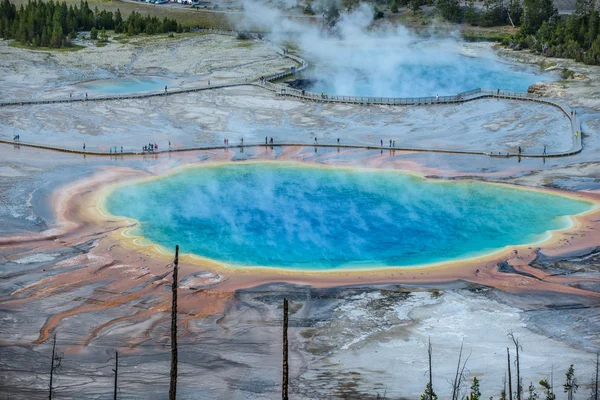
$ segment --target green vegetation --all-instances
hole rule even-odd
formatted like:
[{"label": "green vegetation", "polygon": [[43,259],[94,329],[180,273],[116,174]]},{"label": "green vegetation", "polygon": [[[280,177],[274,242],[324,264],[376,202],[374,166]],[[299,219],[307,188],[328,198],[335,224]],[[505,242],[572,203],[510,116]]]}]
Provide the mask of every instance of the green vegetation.
[{"label": "green vegetation", "polygon": [[470,388],[470,394],[466,396],[466,400],[480,400],[481,396],[479,380],[475,377],[474,376],[473,381],[473,382]]},{"label": "green vegetation", "polygon": [[[472,0],[462,10],[457,0],[437,0],[436,9],[441,16],[452,22],[460,22],[464,21],[474,26],[494,26],[510,24],[514,27],[520,27],[514,35],[494,35],[493,40],[502,40],[503,44],[515,49],[523,49],[528,48],[539,54],[549,57],[570,58],[588,64],[600,64],[600,14],[595,8],[595,0],[576,0],[576,12],[572,15],[560,17],[552,0],[515,0],[484,0],[484,7],[482,11],[475,7]],[[477,38],[478,34],[470,32],[463,36],[469,38]]]},{"label": "green vegetation", "polygon": [[437,395],[433,390],[429,382],[426,385],[425,391],[424,392],[421,396],[420,399],[423,400],[438,400],[438,396]]},{"label": "green vegetation", "polygon": [[9,0],[3,0],[0,4],[0,36],[4,39],[14,39],[20,43],[29,45],[33,48],[44,47],[60,48],[72,46],[71,40],[75,38],[77,31],[90,31],[90,37],[93,41],[98,39],[98,30],[102,30],[101,40],[105,43],[108,39],[106,29],[114,29],[115,33],[125,32],[130,36],[137,35],[141,33],[150,34],[174,32],[181,32],[183,27],[174,20],[170,20],[166,17],[161,21],[156,17],[147,16],[143,18],[140,13],[132,12],[127,19],[123,19],[119,9],[114,13],[96,8],[92,12],[87,2],[81,1],[79,6],[67,6],[66,2],[59,3],[52,1],[30,0],[25,6],[21,5],[18,10]]},{"label": "green vegetation", "polygon": [[[506,25],[510,24],[511,26],[519,25],[523,14],[523,10],[520,0],[484,0],[484,5],[483,10],[475,7],[473,0],[469,0],[465,8],[461,8],[459,0],[437,0],[436,7],[438,14],[447,20],[456,23],[465,22],[473,26],[479,26],[486,27]],[[533,0],[523,0],[524,2]],[[545,1],[553,1],[551,0],[542,0]]]},{"label": "green vegetation", "polygon": [[[583,0],[577,0],[575,14],[569,15],[564,18],[559,18],[557,14],[556,9],[552,3],[545,3],[549,0],[525,0],[524,6],[527,14],[534,14],[525,19],[518,33],[504,43],[516,49],[527,48],[548,57],[557,57],[570,58],[588,64],[600,65],[600,16],[593,1]],[[537,13],[533,12],[530,8],[537,9]],[[534,2],[536,1],[541,1],[541,5]]]}]

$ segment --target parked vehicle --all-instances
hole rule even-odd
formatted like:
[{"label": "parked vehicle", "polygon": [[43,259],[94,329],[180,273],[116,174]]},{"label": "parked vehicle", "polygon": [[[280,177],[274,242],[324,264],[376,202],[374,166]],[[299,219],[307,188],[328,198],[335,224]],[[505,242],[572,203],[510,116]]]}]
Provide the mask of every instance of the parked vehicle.
[{"label": "parked vehicle", "polygon": [[168,0],[156,0],[155,4],[167,4],[168,2]]}]

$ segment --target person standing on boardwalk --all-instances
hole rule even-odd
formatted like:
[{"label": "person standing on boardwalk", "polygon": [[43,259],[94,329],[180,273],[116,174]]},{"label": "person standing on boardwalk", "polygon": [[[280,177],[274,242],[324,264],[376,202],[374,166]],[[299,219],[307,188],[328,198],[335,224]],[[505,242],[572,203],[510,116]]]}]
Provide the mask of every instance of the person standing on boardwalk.
[{"label": "person standing on boardwalk", "polygon": [[521,155],[522,151],[521,147],[519,145],[518,150],[518,154]]},{"label": "person standing on boardwalk", "polygon": [[87,150],[86,149],[86,145],[84,142],[83,147],[83,151]]},{"label": "person standing on boardwalk", "polygon": [[382,148],[383,146],[383,141],[384,140],[380,139],[380,144]]},{"label": "person standing on boardwalk", "polygon": [[544,145],[543,154],[545,155],[548,153],[546,151],[547,145]]}]

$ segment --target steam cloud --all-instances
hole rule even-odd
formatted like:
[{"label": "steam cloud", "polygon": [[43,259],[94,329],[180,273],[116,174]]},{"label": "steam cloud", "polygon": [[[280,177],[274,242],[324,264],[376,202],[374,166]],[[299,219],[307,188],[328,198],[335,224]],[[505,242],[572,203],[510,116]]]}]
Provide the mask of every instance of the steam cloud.
[{"label": "steam cloud", "polygon": [[[411,32],[402,26],[395,26],[385,23],[373,26],[374,9],[369,5],[363,3],[353,10],[342,13],[333,35],[324,29],[321,20],[301,18],[287,18],[291,12],[280,10],[254,0],[247,0],[244,4],[244,15],[241,22],[237,23],[239,29],[253,30],[258,27],[267,28],[271,31],[269,39],[280,45],[291,39],[298,45],[300,53],[314,66],[313,73],[319,83],[310,89],[318,92],[323,91],[330,94],[393,97],[404,97],[450,95],[479,87],[525,90],[531,84],[539,80],[534,74],[511,70],[511,66],[502,63],[489,48],[478,46],[476,57],[467,57],[463,43],[457,35],[443,38],[433,36],[426,38]],[[275,3],[278,7],[288,9],[291,4],[289,0]]]}]

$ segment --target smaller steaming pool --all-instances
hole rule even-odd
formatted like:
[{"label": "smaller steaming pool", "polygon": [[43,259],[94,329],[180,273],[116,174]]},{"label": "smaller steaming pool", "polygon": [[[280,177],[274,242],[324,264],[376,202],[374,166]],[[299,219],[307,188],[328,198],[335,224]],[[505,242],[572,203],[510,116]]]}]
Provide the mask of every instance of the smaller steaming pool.
[{"label": "smaller steaming pool", "polygon": [[176,80],[162,77],[144,76],[146,77],[129,77],[97,80],[83,83],[78,86],[84,90],[95,93],[102,94],[123,94],[154,91],[164,91],[165,86],[169,87],[175,85]]},{"label": "smaller steaming pool", "polygon": [[194,167],[156,179],[118,188],[106,199],[105,205],[110,214],[133,218],[140,222],[134,233],[171,249],[178,243],[183,251],[234,265],[275,267],[314,270],[360,267],[413,266],[461,259],[490,253],[506,246],[538,242],[549,237],[549,231],[571,226],[570,216],[587,211],[593,207],[590,203],[552,194],[468,181],[441,181],[427,180],[396,171],[360,170],[273,163],[245,163]]},{"label": "smaller steaming pool", "polygon": [[303,54],[312,61],[311,66],[299,76],[290,79],[300,79],[295,86],[319,93],[348,96],[399,97],[416,97],[453,95],[479,88],[496,89],[526,92],[529,86],[538,82],[556,80],[553,74],[542,71],[536,66],[514,63],[499,57],[488,44],[465,43],[451,38],[425,38],[399,33],[395,35],[379,36],[374,33],[355,40],[351,35],[343,40],[334,40],[327,46],[303,47]]}]

